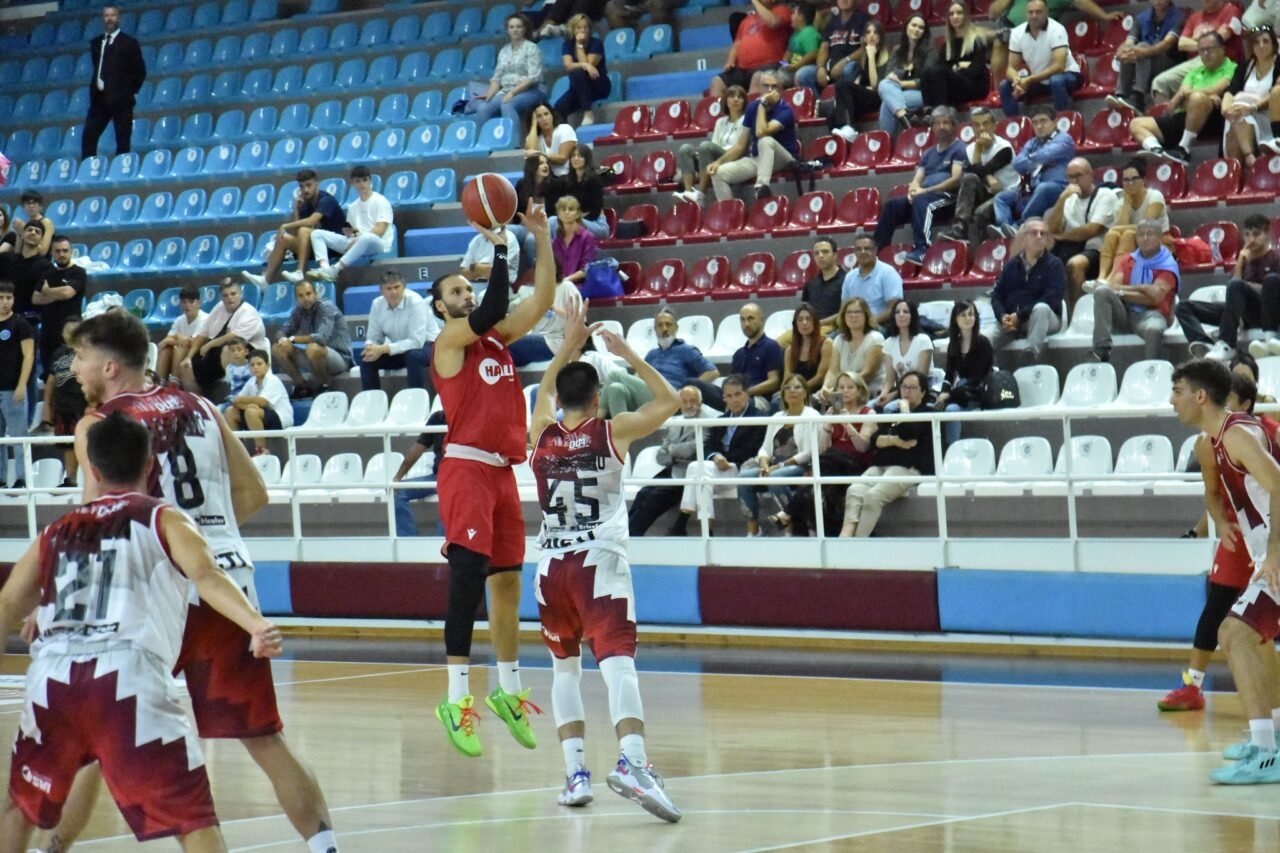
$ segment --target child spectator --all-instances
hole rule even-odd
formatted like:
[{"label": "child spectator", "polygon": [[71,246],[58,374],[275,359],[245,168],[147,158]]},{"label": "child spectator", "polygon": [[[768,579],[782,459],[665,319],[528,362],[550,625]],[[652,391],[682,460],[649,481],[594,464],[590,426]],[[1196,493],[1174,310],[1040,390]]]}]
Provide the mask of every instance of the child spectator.
[{"label": "child spectator", "polygon": [[237,337],[227,344],[229,359],[225,371],[225,378],[229,386],[228,401],[224,406],[224,410],[240,393],[252,376],[248,358],[250,351],[248,343],[242,338]]},{"label": "child spectator", "polygon": [[189,355],[191,341],[202,328],[209,315],[201,309],[201,299],[199,290],[194,287],[186,287],[179,294],[178,299],[182,314],[175,319],[168,334],[158,345],[156,374],[158,382],[168,382],[174,366],[183,362]]},{"label": "child spectator", "polygon": [[[248,357],[249,379],[238,394],[233,395],[232,402],[226,413],[228,424],[232,429],[265,430],[281,430],[293,426],[293,412],[284,384],[270,371],[269,354],[263,350],[254,350]],[[253,456],[267,455],[266,437],[257,436],[253,438],[255,445]]]},{"label": "child spectator", "polygon": [[[71,316],[64,320],[62,328],[63,345],[55,350],[49,362],[45,367],[44,402],[45,419],[41,424],[42,432],[50,429],[55,436],[74,436],[76,426],[85,413],[87,405],[80,383],[71,368],[75,353],[69,343],[72,335],[82,320],[79,316]],[[64,450],[64,487],[75,486],[79,467],[74,448],[68,445]]]},{"label": "child spectator", "polygon": [[792,18],[793,31],[787,45],[786,53],[778,72],[783,84],[789,87],[793,85],[800,69],[815,65],[822,35],[814,25],[815,9],[809,2],[798,2],[794,8]]}]

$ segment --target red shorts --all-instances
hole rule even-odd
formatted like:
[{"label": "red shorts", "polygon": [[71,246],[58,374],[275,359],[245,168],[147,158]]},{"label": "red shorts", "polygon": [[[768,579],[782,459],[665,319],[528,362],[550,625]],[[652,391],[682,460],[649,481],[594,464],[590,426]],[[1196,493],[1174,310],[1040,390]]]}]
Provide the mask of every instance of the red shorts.
[{"label": "red shorts", "polygon": [[1231,615],[1243,621],[1257,632],[1264,642],[1270,642],[1280,635],[1280,604],[1268,589],[1265,581],[1261,578],[1248,584],[1231,609]]},{"label": "red shorts", "polygon": [[597,549],[541,558],[535,581],[535,590],[544,640],[557,659],[581,656],[581,644],[584,639],[597,661],[616,656],[635,657],[637,643],[634,602],[630,569],[626,559],[615,553]]},{"label": "red shorts", "polygon": [[504,568],[523,565],[525,552],[525,533],[524,520],[514,473],[510,466],[498,467],[479,462],[446,456],[437,467],[437,487],[439,508],[445,531],[445,554],[449,545],[457,545],[488,557],[491,566]]},{"label": "red shorts", "polygon": [[1212,582],[1219,585],[1241,589],[1245,588],[1249,583],[1254,571],[1253,562],[1243,541],[1238,541],[1235,551],[1229,551],[1221,543],[1217,546],[1209,579]]},{"label": "red shorts", "polygon": [[[202,754],[182,705],[176,686],[157,658],[138,651],[110,651],[93,659],[77,662],[65,657],[41,657],[32,662],[27,678],[27,704],[11,757],[9,796],[30,822],[43,829],[56,827],[77,770],[97,759],[107,787],[138,841],[185,834],[218,824]],[[35,705],[32,696],[47,695],[47,707]],[[139,734],[148,740],[135,746]],[[100,667],[105,674],[94,677]]]},{"label": "red shorts", "polygon": [[250,648],[252,638],[244,630],[208,605],[202,603],[188,606],[187,620],[182,646],[174,672],[184,673],[200,737],[240,739],[279,733],[284,727],[278,712],[270,663],[267,659],[254,657]]}]

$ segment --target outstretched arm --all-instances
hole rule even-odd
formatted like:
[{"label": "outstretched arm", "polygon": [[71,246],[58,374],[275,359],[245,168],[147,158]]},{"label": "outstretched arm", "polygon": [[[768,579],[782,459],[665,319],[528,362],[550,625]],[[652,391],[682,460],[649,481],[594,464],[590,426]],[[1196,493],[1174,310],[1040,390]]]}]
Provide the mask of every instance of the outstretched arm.
[{"label": "outstretched arm", "polygon": [[[33,612],[39,603],[40,596],[39,583],[39,541],[33,542],[14,566],[0,593],[0,630],[6,638],[20,622]],[[0,657],[4,654],[0,645]]]},{"label": "outstretched arm", "polygon": [[624,339],[612,332],[602,329],[599,333],[606,343],[609,352],[625,360],[638,377],[643,380],[652,395],[651,399],[635,411],[618,415],[612,419],[612,436],[619,454],[625,456],[630,444],[635,440],[649,435],[665,424],[679,409],[679,396],[667,380],[629,346]]},{"label": "outstretched arm", "polygon": [[589,301],[584,301],[579,305],[572,305],[567,309],[564,341],[546,370],[540,384],[530,424],[530,440],[535,441],[542,431],[555,422],[556,398],[556,382],[559,372],[569,363],[577,359],[591,331],[584,324]]},{"label": "outstretched arm", "polygon": [[522,215],[522,222],[535,239],[534,295],[521,303],[497,324],[497,330],[508,344],[528,334],[554,303],[557,280],[547,215],[543,207],[530,202],[528,211]]}]

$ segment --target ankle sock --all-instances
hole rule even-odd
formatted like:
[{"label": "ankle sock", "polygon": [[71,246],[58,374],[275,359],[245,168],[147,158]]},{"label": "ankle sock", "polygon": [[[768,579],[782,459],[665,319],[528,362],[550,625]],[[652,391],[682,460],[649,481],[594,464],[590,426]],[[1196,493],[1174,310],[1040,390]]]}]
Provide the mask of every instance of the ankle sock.
[{"label": "ankle sock", "polygon": [[455,703],[470,693],[469,682],[469,665],[465,664],[461,665],[447,664],[448,678],[448,702]]},{"label": "ankle sock", "polygon": [[584,737],[571,737],[561,741],[566,771],[566,776],[571,775],[579,766],[585,766],[585,760]]},{"label": "ankle sock", "polygon": [[519,665],[517,661],[498,661],[497,665],[501,690],[513,695],[521,692],[521,681],[519,671]]}]

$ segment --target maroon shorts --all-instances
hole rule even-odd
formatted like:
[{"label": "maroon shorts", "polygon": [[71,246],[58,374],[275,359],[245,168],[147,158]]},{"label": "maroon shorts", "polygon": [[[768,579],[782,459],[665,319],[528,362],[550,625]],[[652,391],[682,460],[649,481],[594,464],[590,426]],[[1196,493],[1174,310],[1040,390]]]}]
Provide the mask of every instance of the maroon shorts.
[{"label": "maroon shorts", "polygon": [[1243,621],[1257,632],[1264,642],[1270,642],[1280,635],[1280,604],[1269,590],[1265,581],[1260,578],[1249,583],[1231,609],[1231,615]]},{"label": "maroon shorts", "polygon": [[1235,551],[1228,551],[1222,543],[1217,546],[1209,579],[1213,583],[1229,587],[1244,589],[1249,583],[1254,571],[1253,563],[1247,548],[1243,541],[1238,541]]},{"label": "maroon shorts", "polygon": [[[174,684],[157,658],[135,651],[113,651],[86,662],[37,658],[28,673],[27,710],[38,726],[38,732],[18,731],[11,758],[9,796],[30,822],[43,829],[56,827],[77,770],[97,759],[108,789],[138,841],[185,834],[218,824],[202,755]],[[46,693],[47,707],[34,705],[31,696]],[[101,663],[105,674],[94,677]]]},{"label": "maroon shorts", "polygon": [[491,566],[504,568],[523,565],[525,550],[525,527],[514,472],[510,467],[498,467],[479,462],[446,456],[437,467],[437,487],[439,508],[445,530],[446,552],[449,545],[457,545],[488,557]]},{"label": "maroon shorts", "polygon": [[581,655],[581,644],[584,640],[598,661],[615,656],[635,657],[637,642],[633,591],[629,566],[625,558],[612,552],[597,549],[544,557],[539,563],[535,584],[535,590],[544,640],[556,658],[577,657]]},{"label": "maroon shorts", "polygon": [[182,646],[174,672],[184,674],[200,736],[205,738],[241,739],[279,733],[284,727],[278,712],[270,663],[267,659],[254,657],[250,648],[252,638],[243,629],[205,603],[188,606],[187,620]]}]

